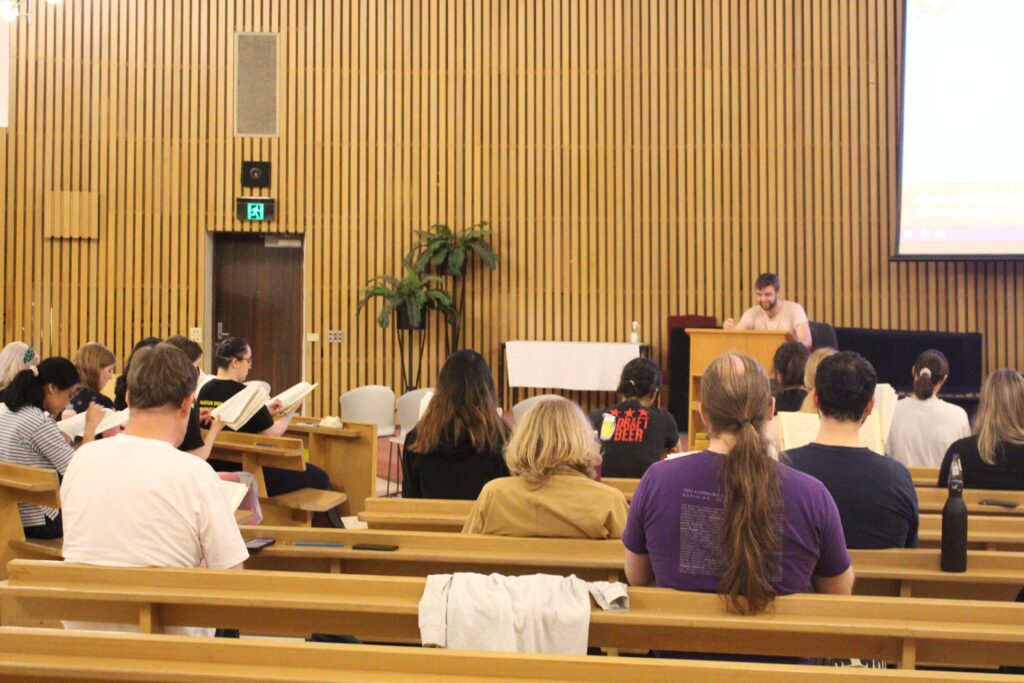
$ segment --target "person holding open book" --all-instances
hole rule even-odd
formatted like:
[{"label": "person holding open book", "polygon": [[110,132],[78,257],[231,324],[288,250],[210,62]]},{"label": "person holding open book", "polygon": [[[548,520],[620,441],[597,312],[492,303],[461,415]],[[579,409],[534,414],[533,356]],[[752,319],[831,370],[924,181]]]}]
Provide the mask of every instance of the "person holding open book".
[{"label": "person holding open book", "polygon": [[877,377],[871,364],[855,352],[843,351],[826,358],[818,366],[811,395],[820,416],[820,432],[811,444],[785,452],[790,466],[822,481],[838,506],[848,549],[880,549],[898,547],[916,548],[918,533],[918,500],[911,476],[905,466],[865,447],[860,436],[861,425],[874,409]]},{"label": "person holding open book", "polygon": [[[253,365],[253,352],[247,341],[239,337],[230,337],[218,343],[215,352],[216,377],[207,381],[199,391],[198,398],[200,409],[214,410],[240,392],[246,390],[245,381]],[[294,471],[268,467],[264,468],[264,475],[268,496],[280,495],[303,488],[331,489],[330,479],[324,470],[307,463],[305,471]],[[258,409],[250,419],[238,428],[240,432],[279,436],[287,430],[291,417],[285,410],[281,400],[275,400]],[[218,471],[238,471],[242,466],[238,463],[210,459],[209,463]]]},{"label": "person holding open book", "polygon": [[[79,376],[75,366],[66,358],[52,357],[17,374],[6,389],[4,402],[8,410],[0,413],[0,460],[19,465],[56,470],[59,474],[63,474],[71,462],[74,450],[61,432],[53,418],[65,409],[71,396],[78,388]],[[59,538],[63,534],[60,510],[35,505],[18,504],[26,537],[33,538]],[[94,403],[87,410],[82,444],[91,442],[104,415],[103,408]]]}]

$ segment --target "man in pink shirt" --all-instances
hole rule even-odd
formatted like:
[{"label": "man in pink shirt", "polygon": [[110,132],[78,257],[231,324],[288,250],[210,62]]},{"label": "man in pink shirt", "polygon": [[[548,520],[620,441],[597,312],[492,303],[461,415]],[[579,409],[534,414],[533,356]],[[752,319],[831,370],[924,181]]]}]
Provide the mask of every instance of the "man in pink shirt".
[{"label": "man in pink shirt", "polygon": [[794,340],[799,341],[810,349],[812,342],[808,318],[802,306],[795,302],[785,300],[780,297],[781,283],[779,277],[773,273],[761,273],[755,282],[755,291],[758,304],[745,311],[738,322],[729,317],[722,326],[726,329],[751,330],[776,330],[788,332]]}]

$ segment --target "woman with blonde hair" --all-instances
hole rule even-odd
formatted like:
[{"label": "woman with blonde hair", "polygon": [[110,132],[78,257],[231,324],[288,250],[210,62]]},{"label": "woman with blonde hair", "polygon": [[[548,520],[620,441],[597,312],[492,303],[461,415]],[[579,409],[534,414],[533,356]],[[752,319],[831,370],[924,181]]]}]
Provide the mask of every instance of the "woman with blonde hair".
[{"label": "woman with blonde hair", "polygon": [[103,344],[91,342],[82,346],[76,355],[75,362],[80,378],[79,390],[73,395],[69,405],[77,414],[86,411],[91,403],[96,403],[105,408],[113,409],[115,402],[100,392],[113,377],[117,357]]},{"label": "woman with blonde hair", "polygon": [[821,362],[826,358],[836,354],[838,350],[828,347],[822,347],[811,353],[806,362],[804,374],[804,384],[807,394],[800,408],[800,412],[815,414],[818,412],[814,405],[811,393],[814,388],[814,380],[817,369]]},{"label": "woman with blonde hair", "polygon": [[959,455],[965,488],[1024,490],[1024,377],[1016,370],[1005,368],[995,371],[989,376],[983,387],[973,435],[954,442],[947,451],[940,468],[939,486],[946,487],[953,455]]},{"label": "woman with blonde hair", "polygon": [[632,501],[623,542],[626,548],[625,571],[630,584],[719,593],[729,608],[742,614],[764,611],[777,595],[805,592],[850,594],[854,577],[837,507],[821,481],[772,460],[764,428],[774,409],[769,378],[756,360],[743,354],[726,354],[711,362],[702,375],[700,413],[711,440],[708,450],[652,465],[639,483]]},{"label": "woman with blonde hair", "polygon": [[528,411],[516,428],[506,448],[505,459],[512,476],[490,481],[482,490],[466,521],[463,532],[526,537],[548,537],[604,539],[621,537],[628,510],[623,492],[594,480],[596,466],[600,463],[599,447],[590,424],[580,408],[566,399],[556,398],[540,402]]}]

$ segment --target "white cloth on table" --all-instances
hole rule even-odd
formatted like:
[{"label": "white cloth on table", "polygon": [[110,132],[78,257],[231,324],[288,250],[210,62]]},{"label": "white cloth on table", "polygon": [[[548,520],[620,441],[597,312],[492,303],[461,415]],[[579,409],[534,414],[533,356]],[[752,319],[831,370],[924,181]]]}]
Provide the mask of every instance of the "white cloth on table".
[{"label": "white cloth on table", "polygon": [[625,584],[602,582],[588,583],[574,576],[564,577],[543,574],[513,577],[491,574],[457,573],[428,576],[419,607],[419,620],[422,644],[428,646],[491,651],[560,654],[586,654],[589,633],[590,595],[594,595],[600,606],[616,605],[615,609],[628,609]]},{"label": "white cloth on table", "polygon": [[519,387],[593,391],[613,391],[617,389],[623,367],[630,361],[640,356],[640,345],[629,343],[519,341],[508,341],[506,345],[506,358],[509,387]]}]

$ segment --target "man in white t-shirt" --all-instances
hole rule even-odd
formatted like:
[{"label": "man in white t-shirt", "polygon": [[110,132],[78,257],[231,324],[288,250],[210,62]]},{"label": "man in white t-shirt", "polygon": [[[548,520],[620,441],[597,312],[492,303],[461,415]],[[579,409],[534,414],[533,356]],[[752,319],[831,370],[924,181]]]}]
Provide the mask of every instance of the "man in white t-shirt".
[{"label": "man in white t-shirt", "polygon": [[[205,461],[175,448],[184,438],[198,373],[181,350],[164,343],[135,353],[127,380],[130,418],[124,433],[88,444],[78,449],[64,476],[61,493],[64,534],[63,556],[67,562],[116,567],[208,567],[218,569],[239,569],[249,556],[233,515],[221,491],[221,479]],[[102,625],[68,624],[69,628],[95,628]],[[189,629],[182,632],[198,635],[199,630]],[[212,636],[212,629],[200,631]]]},{"label": "man in white t-shirt", "polygon": [[726,329],[751,330],[775,330],[788,332],[793,339],[802,343],[809,349],[813,346],[807,315],[802,306],[795,302],[783,300],[780,296],[781,282],[775,273],[761,273],[754,284],[758,304],[745,311],[738,322],[729,317],[722,326]]}]

